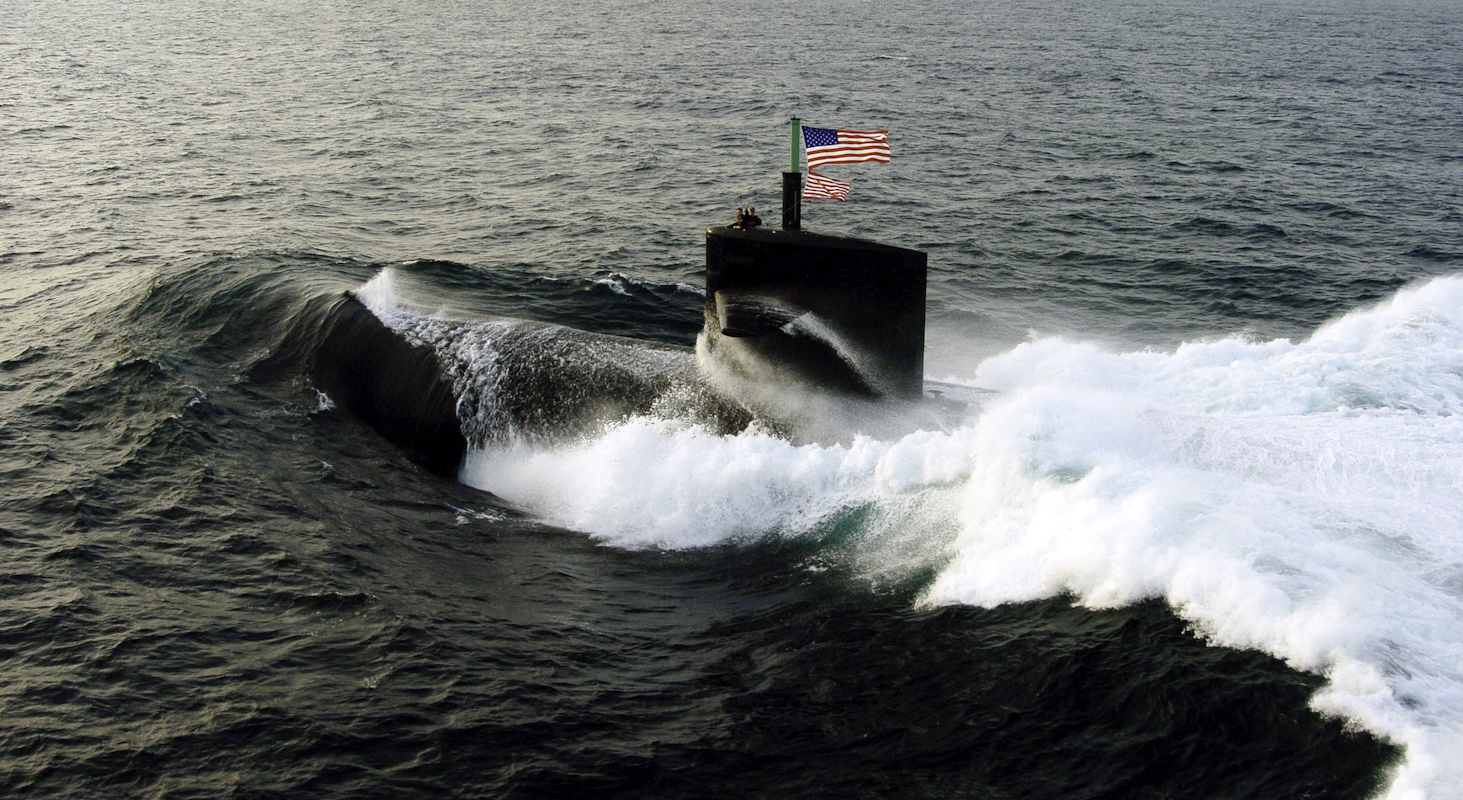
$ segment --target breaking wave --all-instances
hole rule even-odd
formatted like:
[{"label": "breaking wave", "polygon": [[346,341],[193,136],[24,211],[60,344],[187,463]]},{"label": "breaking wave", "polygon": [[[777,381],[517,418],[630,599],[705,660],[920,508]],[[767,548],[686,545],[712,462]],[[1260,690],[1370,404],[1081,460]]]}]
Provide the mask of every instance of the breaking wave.
[{"label": "breaking wave", "polygon": [[582,437],[556,443],[498,440],[470,451],[460,479],[617,548],[690,548],[769,536],[827,537],[874,579],[932,573],[923,602],[988,606],[1066,595],[1082,606],[1102,609],[1160,597],[1212,644],[1261,650],[1328,679],[1311,704],[1406,747],[1388,797],[1463,796],[1463,767],[1445,758],[1463,749],[1463,278],[1449,276],[1399,293],[1389,301],[1331,322],[1304,342],[1227,339],[1186,344],[1173,352],[1110,353],[1092,345],[1049,338],[1030,342],[977,365],[971,384],[1000,392],[956,426],[885,439],[862,435],[837,445],[794,444],[753,424],[733,436],[672,415],[631,415]]}]

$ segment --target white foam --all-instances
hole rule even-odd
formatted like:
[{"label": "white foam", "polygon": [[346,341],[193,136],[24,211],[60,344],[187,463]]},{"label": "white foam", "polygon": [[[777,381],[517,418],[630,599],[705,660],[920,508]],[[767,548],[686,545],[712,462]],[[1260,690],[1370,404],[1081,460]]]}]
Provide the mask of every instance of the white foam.
[{"label": "white foam", "polygon": [[613,426],[601,436],[574,446],[540,450],[519,445],[471,453],[463,472],[464,480],[572,528],[622,547],[694,548],[761,535],[804,535],[834,513],[892,496],[963,479],[966,462],[958,435],[919,433],[893,444],[858,436],[850,446],[795,445],[756,430],[737,436],[718,436],[674,422],[641,418]]},{"label": "white foam", "polygon": [[629,280],[625,276],[613,273],[609,275],[601,277],[595,279],[595,283],[606,287],[612,292],[619,295],[627,297],[631,296],[631,291],[626,287]]},{"label": "white foam", "polygon": [[1106,354],[1092,347],[1053,340],[1032,343],[981,364],[979,379],[1007,394],[981,418],[977,460],[963,510],[958,554],[929,591],[929,601],[993,604],[1070,592],[1086,605],[1100,608],[1158,595],[1216,644],[1260,649],[1331,679],[1313,703],[1406,746],[1408,753],[1388,796],[1463,797],[1463,769],[1441,757],[1463,752],[1463,416],[1463,279],[1444,278],[1327,325],[1304,343],[1224,341],[1186,345],[1174,353]]},{"label": "white foam", "polygon": [[398,286],[399,280],[398,271],[390,267],[384,267],[367,282],[352,292],[356,298],[379,318],[385,319],[399,313],[398,308],[401,301],[401,291]]},{"label": "white foam", "polygon": [[765,536],[822,535],[825,521],[852,508],[862,510],[861,563],[872,573],[921,563],[939,568],[925,602],[990,605],[1070,594],[1086,607],[1109,607],[1160,596],[1212,643],[1261,650],[1329,680],[1312,704],[1406,747],[1406,758],[1391,780],[1388,798],[1463,798],[1463,626],[1463,278],[1449,276],[1400,293],[1390,301],[1332,322],[1305,342],[1224,340],[1185,345],[1174,352],[1107,353],[1093,346],[1052,339],[1030,342],[978,365],[975,384],[1002,392],[965,426],[946,432],[921,431],[890,442],[861,436],[842,446],[797,446],[757,431],[726,438],[670,421],[630,420],[582,442],[550,449],[514,447],[471,454],[462,479],[614,546],[684,548]]}]

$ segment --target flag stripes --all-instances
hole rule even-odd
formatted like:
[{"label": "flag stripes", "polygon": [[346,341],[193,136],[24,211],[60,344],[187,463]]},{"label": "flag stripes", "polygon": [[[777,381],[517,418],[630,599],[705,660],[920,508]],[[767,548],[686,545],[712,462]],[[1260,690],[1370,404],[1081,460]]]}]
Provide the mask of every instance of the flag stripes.
[{"label": "flag stripes", "polygon": [[806,176],[806,181],[802,197],[808,199],[828,198],[837,200],[841,202],[845,201],[851,188],[851,184],[822,176],[809,170]]},{"label": "flag stripes", "polygon": [[887,141],[887,131],[852,131],[848,130],[815,128],[802,126],[808,169],[813,169],[826,164],[837,163],[854,163],[872,161],[887,163],[890,159],[890,151]]}]

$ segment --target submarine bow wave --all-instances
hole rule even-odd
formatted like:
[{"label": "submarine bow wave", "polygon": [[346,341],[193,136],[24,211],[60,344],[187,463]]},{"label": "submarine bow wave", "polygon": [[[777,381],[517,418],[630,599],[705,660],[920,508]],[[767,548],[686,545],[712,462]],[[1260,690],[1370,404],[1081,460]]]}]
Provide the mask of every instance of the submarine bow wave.
[{"label": "submarine bow wave", "polygon": [[1329,680],[1312,704],[1407,747],[1389,796],[1463,790],[1463,770],[1440,757],[1463,749],[1463,394],[1463,278],[1448,277],[1400,293],[1389,302],[1336,319],[1302,342],[1225,339],[1184,345],[1174,352],[1109,353],[1091,345],[1055,339],[1033,341],[978,365],[974,384],[1002,392],[953,430],[921,431],[888,440],[864,436],[840,445],[796,444],[756,429],[725,437],[679,420],[630,418],[578,442],[477,448],[469,454],[462,480],[615,546],[684,548],[765,536],[820,536],[873,580],[933,570],[925,602],[990,605],[1067,595],[1083,606],[1102,609],[1160,597],[1213,644],[1261,650]]},{"label": "submarine bow wave", "polygon": [[1334,321],[1300,343],[1229,338],[1185,344],[1172,352],[1115,353],[1060,339],[1037,339],[977,365],[972,385],[999,393],[952,426],[900,435],[859,435],[831,444],[793,441],[707,390],[689,348],[650,344],[516,320],[452,320],[404,304],[387,269],[355,293],[375,320],[450,394],[464,449],[460,479],[544,518],[617,547],[682,549],[774,537],[808,537],[875,583],[930,574],[923,603],[989,606],[1063,596],[1091,609],[1112,608],[1159,597],[1212,644],[1264,651],[1328,681],[1311,704],[1406,747],[1389,796],[1411,797],[1463,785],[1463,772],[1440,757],[1463,746],[1463,426],[1463,277],[1441,278]]}]

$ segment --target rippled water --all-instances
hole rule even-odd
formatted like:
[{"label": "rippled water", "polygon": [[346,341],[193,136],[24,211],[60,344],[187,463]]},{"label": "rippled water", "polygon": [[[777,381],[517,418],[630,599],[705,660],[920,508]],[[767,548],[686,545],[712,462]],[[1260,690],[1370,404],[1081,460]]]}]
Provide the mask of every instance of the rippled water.
[{"label": "rippled water", "polygon": [[[1463,154],[1463,10],[1450,3],[915,3],[521,5],[459,2],[0,3],[0,522],[0,787],[13,796],[564,796],[1463,797],[1463,544],[1463,384]],[[773,209],[791,114],[817,125],[889,128],[893,162],[828,169],[854,185],[849,203],[808,203],[804,223],[930,252],[928,375],[986,398],[963,419],[910,434],[810,445],[756,429],[726,436],[664,411],[561,442],[478,441],[458,483],[431,476],[316,389],[303,333],[318,302],[353,289],[402,331],[428,332],[460,374],[487,375],[508,351],[484,317],[527,319],[685,347],[701,327],[702,231],[749,203]]]}]

